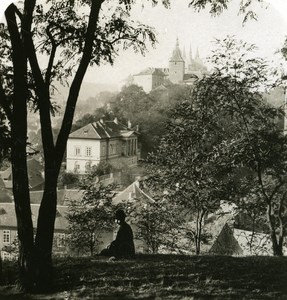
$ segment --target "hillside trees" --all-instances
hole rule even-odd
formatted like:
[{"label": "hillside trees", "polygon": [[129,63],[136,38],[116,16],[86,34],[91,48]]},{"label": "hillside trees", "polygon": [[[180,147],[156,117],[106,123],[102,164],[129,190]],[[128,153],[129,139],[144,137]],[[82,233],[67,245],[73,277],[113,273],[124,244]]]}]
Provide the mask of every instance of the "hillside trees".
[{"label": "hillside trees", "polygon": [[[285,183],[285,160],[286,152],[284,144],[285,139],[282,130],[278,129],[276,120],[284,115],[282,111],[271,106],[263,101],[263,88],[270,88],[266,63],[261,59],[252,57],[251,53],[255,48],[242,42],[238,42],[233,38],[228,37],[222,41],[217,41],[218,48],[214,52],[211,60],[214,64],[214,71],[197,82],[190,100],[179,104],[171,113],[170,119],[167,124],[167,133],[162,140],[159,149],[149,157],[152,175],[148,182],[152,186],[158,186],[168,193],[169,201],[175,201],[182,205],[182,209],[189,211],[195,221],[194,234],[194,241],[197,255],[200,251],[201,234],[206,214],[217,208],[220,200],[236,200],[238,205],[242,205],[242,200],[252,196],[257,195],[256,201],[261,203],[259,207],[267,212],[267,218],[273,243],[274,255],[281,255],[278,247],[282,249],[282,239],[281,234],[286,226],[284,223],[285,199],[284,187]],[[278,227],[280,232],[278,236]]]},{"label": "hillside trees", "polygon": [[165,131],[164,123],[165,123],[168,117],[167,113],[170,108],[174,107],[176,103],[189,97],[191,90],[190,86],[175,85],[171,85],[159,90],[155,89],[148,94],[144,92],[142,88],[136,85],[132,85],[128,86],[124,86],[121,91],[110,98],[109,103],[102,107],[98,108],[91,115],[90,113],[85,115],[80,119],[76,121],[72,129],[75,130],[92,122],[98,121],[102,118],[106,120],[112,120],[116,117],[121,123],[126,124],[130,121],[134,129],[138,128],[140,133],[139,140],[141,144],[141,153],[142,157],[146,157],[148,153],[154,150],[158,145],[161,138]]},{"label": "hillside trees", "polygon": [[[66,0],[62,1],[48,0],[46,5],[33,1],[25,0],[22,5],[11,4],[5,12],[7,27],[1,24],[1,45],[5,46],[5,52],[1,59],[1,66],[5,68],[1,75],[1,108],[11,125],[11,157],[13,177],[13,191],[18,225],[20,281],[24,289],[30,290],[36,287],[41,289],[49,288],[52,280],[52,252],[54,225],[56,213],[57,196],[56,191],[57,180],[68,137],[71,127],[76,104],[83,78],[89,65],[98,64],[104,61],[112,64],[121,45],[125,48],[132,47],[137,51],[142,52],[146,51],[146,41],[155,42],[155,36],[149,27],[131,21],[129,14],[133,1],[118,1],[116,8],[108,1],[72,1]],[[45,184],[43,196],[39,211],[36,236],[34,241],[29,194],[29,182],[27,172],[26,156],[27,114],[28,102],[33,103],[33,107],[39,111],[45,164]],[[62,81],[68,76],[73,76],[63,118],[62,125],[58,135],[54,141],[51,120],[53,112],[53,106],[51,95],[53,88],[53,79]],[[48,60],[46,65],[39,62],[38,56],[46,56]],[[113,10],[112,14],[104,14],[108,9]]]}]

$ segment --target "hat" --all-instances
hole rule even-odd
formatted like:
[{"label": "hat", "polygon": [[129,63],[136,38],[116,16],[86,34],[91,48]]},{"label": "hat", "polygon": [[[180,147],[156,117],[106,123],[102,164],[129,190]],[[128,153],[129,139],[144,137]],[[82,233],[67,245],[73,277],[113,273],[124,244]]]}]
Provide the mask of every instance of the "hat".
[{"label": "hat", "polygon": [[118,209],[115,214],[115,218],[119,220],[121,220],[125,219],[126,215],[124,211],[122,209]]}]

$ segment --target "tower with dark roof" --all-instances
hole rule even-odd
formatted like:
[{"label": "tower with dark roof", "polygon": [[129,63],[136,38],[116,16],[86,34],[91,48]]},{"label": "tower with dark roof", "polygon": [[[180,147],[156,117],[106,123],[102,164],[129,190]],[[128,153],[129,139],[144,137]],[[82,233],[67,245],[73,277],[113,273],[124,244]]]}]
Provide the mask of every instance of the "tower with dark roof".
[{"label": "tower with dark roof", "polygon": [[175,48],[173,51],[172,56],[169,61],[169,80],[173,83],[177,84],[182,82],[184,78],[185,68],[185,63],[180,50],[179,45],[178,39],[177,39]]}]

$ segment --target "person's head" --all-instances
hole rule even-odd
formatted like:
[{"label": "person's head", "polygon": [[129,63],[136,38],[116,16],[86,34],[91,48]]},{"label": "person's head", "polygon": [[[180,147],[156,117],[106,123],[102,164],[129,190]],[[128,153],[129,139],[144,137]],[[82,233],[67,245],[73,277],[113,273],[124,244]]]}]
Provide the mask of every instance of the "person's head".
[{"label": "person's head", "polygon": [[115,218],[119,224],[120,223],[121,223],[125,221],[126,215],[124,211],[125,210],[119,209],[118,209],[115,214]]}]

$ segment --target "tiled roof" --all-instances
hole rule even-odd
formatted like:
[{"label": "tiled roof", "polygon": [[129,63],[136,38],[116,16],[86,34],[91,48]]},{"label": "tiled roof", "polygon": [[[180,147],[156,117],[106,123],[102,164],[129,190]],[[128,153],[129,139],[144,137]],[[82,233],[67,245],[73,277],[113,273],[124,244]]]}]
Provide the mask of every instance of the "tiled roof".
[{"label": "tiled roof", "polygon": [[98,122],[91,123],[77,130],[69,135],[69,138],[98,139],[103,139],[121,137],[125,134],[125,136],[128,132],[130,136],[134,131],[130,129],[126,126],[118,122],[112,121],[96,121]]},{"label": "tiled roof", "polygon": [[[83,191],[72,189],[73,190],[67,189],[57,190],[57,204],[60,205],[67,205],[69,201],[73,200],[77,200],[78,201],[82,198],[83,192]],[[30,198],[31,204],[40,204],[42,199],[43,193],[43,191],[34,191],[30,192]]]},{"label": "tiled roof", "polygon": [[[10,227],[15,228],[17,227],[17,223],[14,203],[0,203],[0,212],[1,216],[0,221],[0,227]],[[66,216],[68,210],[68,206],[57,206],[57,216],[55,222],[55,230],[60,230],[58,231],[66,230],[68,226],[68,222],[65,216]],[[32,215],[33,227],[36,228],[39,208],[39,204],[32,204],[31,207]]]},{"label": "tiled roof", "polygon": [[[44,182],[44,179],[42,175],[43,170],[43,166],[39,161],[34,158],[30,158],[32,159],[27,160],[28,173],[29,179],[29,184],[31,188],[37,187],[38,186]],[[2,178],[7,178],[11,177],[12,170],[11,167],[10,167],[0,174]],[[5,187],[8,188],[12,188],[12,182],[13,181],[9,180],[8,181],[4,181]]]},{"label": "tiled roof", "polygon": [[138,187],[138,182],[136,181],[134,182],[124,190],[119,193],[119,194],[115,196],[113,200],[113,204],[116,205],[124,201],[135,199],[143,200],[141,201],[144,203],[150,203],[155,201]]}]

